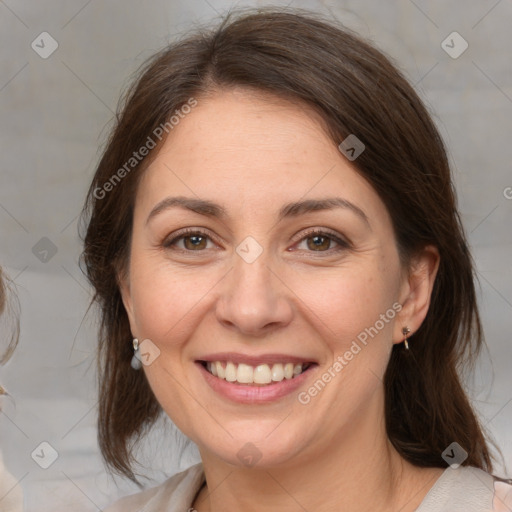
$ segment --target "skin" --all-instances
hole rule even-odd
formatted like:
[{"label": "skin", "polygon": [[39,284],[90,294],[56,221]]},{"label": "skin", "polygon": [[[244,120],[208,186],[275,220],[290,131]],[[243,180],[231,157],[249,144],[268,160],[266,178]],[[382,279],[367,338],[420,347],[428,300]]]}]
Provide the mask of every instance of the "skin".
[{"label": "skin", "polygon": [[[310,109],[242,89],[219,91],[202,100],[173,130],[142,178],[136,196],[130,262],[125,274],[120,275],[121,291],[134,337],[151,340],[161,352],[151,364],[143,367],[156,398],[174,423],[199,446],[207,482],[193,504],[197,511],[245,510],[386,511],[414,511],[441,473],[441,468],[418,468],[404,461],[392,446],[385,432],[383,379],[393,344],[403,342],[402,328],[407,325],[414,334],[426,316],[440,255],[435,247],[429,246],[415,256],[409,269],[401,268],[391,221],[383,201],[325,134],[316,115]],[[397,302],[403,307],[306,406],[297,401],[297,392],[268,404],[238,404],[219,395],[210,388],[194,362],[202,355],[225,351],[256,355],[267,353],[291,354],[318,362],[299,391],[307,390],[351,345],[357,335],[372,325]],[[277,222],[277,211],[287,202],[335,196],[345,198],[365,212],[369,227],[349,209],[316,211]],[[176,207],[166,209],[146,221],[154,206],[170,195],[212,200],[225,208],[229,216],[221,220]],[[349,244],[348,248],[322,239],[319,250],[305,233],[308,228],[330,229]],[[195,247],[188,238],[167,247],[163,244],[182,228],[200,228],[209,236]],[[235,250],[247,236],[252,236],[264,251],[253,263],[247,263]],[[262,456],[258,463],[249,468],[236,456],[245,443],[252,443]]]}]

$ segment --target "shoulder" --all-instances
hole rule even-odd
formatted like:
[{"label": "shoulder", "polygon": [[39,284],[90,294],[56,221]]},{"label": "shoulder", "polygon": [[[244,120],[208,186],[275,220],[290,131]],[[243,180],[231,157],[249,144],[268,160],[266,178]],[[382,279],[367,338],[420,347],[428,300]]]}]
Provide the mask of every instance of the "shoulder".
[{"label": "shoulder", "polygon": [[0,457],[0,510],[3,512],[21,512],[23,509],[23,496],[21,488],[16,479],[5,469],[1,456]]},{"label": "shoulder", "polygon": [[155,512],[165,510],[171,512],[175,510],[182,512],[186,512],[191,505],[195,496],[204,482],[204,474],[202,464],[199,463],[173,476],[157,486],[123,498],[106,508],[103,512],[138,512],[143,509],[146,512]]},{"label": "shoulder", "polygon": [[[512,486],[495,480],[494,476],[474,466],[460,466],[455,469],[448,467],[430,490],[416,512],[451,512],[455,511],[474,512],[510,512],[511,509],[507,508],[508,503],[502,500],[501,496],[510,499]],[[498,506],[506,508],[496,508]]]},{"label": "shoulder", "polygon": [[499,481],[494,481],[494,487],[493,512],[508,512],[512,511],[512,485]]}]

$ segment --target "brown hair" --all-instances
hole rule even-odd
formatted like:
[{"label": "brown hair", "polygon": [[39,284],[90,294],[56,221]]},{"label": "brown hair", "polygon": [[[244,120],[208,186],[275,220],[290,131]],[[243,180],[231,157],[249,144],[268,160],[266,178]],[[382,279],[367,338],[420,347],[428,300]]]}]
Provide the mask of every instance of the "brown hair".
[{"label": "brown hair", "polygon": [[444,145],[424,105],[408,82],[386,56],[352,32],[306,10],[269,8],[228,15],[217,28],[200,30],[162,50],[147,62],[120,104],[117,121],[92,181],[82,215],[87,225],[82,258],[102,316],[99,337],[99,444],[107,465],[134,480],[132,449],[162,412],[143,373],[134,371],[129,364],[133,354],[129,322],[122,303],[116,273],[126,271],[129,255],[135,193],[139,179],[161,144],[106,191],[104,186],[147,140],[157,127],[162,125],[192,97],[199,99],[216,90],[234,87],[249,88],[312,107],[319,113],[335,145],[353,133],[365,144],[366,149],[354,162],[356,169],[375,189],[391,214],[398,251],[405,269],[415,251],[429,243],[438,247],[441,259],[427,316],[418,331],[412,335],[410,352],[395,344],[384,379],[387,434],[397,451],[413,465],[428,467],[447,467],[441,453],[455,440],[469,453],[464,463],[492,472],[492,462],[483,429],[461,384],[462,370],[471,369],[484,342],[475,293],[473,264],[459,215]]}]

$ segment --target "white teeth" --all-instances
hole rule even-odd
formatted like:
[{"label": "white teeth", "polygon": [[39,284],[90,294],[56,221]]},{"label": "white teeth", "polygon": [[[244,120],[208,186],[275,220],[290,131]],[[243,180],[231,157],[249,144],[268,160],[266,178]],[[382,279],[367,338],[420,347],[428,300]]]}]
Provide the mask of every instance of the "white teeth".
[{"label": "white teeth", "polygon": [[235,382],[237,378],[237,373],[236,368],[234,364],[230,362],[228,362],[226,366],[225,373],[225,379],[230,382]]},{"label": "white teeth", "polygon": [[282,364],[275,364],[272,366],[271,375],[272,381],[274,381],[278,382],[283,380],[284,378],[284,369]]},{"label": "white teeth", "polygon": [[254,382],[253,379],[253,368],[250,366],[242,363],[238,365],[238,366],[236,374],[236,380],[240,383],[250,383]]},{"label": "white teeth", "polygon": [[271,366],[267,364],[262,364],[255,367],[242,363],[236,365],[231,362],[224,363],[220,361],[210,362],[209,360],[206,364],[207,370],[213,375],[230,382],[237,382],[241,384],[269,384],[273,382],[279,382],[285,379],[291,379],[301,374],[303,370],[303,364],[285,363],[287,364],[276,363]]},{"label": "white teeth", "polygon": [[258,365],[254,370],[253,375],[253,382],[260,384],[269,384],[272,380],[270,367],[266,364]]},{"label": "white teeth", "polygon": [[223,367],[221,362],[214,362],[216,363],[212,363],[215,365],[217,374],[216,374],[219,378],[224,379],[225,379],[225,368]]}]

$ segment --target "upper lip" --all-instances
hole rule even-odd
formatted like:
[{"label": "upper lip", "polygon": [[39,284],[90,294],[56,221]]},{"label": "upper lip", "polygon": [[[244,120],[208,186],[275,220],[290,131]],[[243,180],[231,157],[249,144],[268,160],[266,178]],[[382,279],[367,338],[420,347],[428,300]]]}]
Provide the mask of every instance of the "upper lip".
[{"label": "upper lip", "polygon": [[258,355],[250,355],[233,352],[222,352],[220,353],[209,354],[196,359],[199,361],[213,362],[220,361],[227,361],[237,364],[243,363],[252,366],[256,366],[262,364],[270,364],[279,363],[283,364],[288,363],[292,363],[296,364],[303,363],[316,363],[312,358],[295,356],[291,355],[274,353],[269,353]]}]

